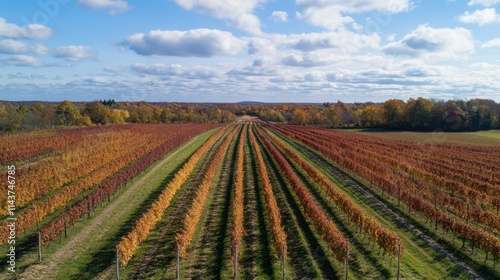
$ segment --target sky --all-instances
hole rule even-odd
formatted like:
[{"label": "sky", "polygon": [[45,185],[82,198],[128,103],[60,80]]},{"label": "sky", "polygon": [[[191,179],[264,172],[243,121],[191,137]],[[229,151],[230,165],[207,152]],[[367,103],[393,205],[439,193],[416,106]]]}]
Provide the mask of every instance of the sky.
[{"label": "sky", "polygon": [[460,99],[487,98],[500,102],[500,0],[281,0],[36,0],[30,1],[0,1],[0,100],[19,101],[88,101],[111,98],[118,101],[183,102],[229,102],[250,101],[273,102],[381,102],[394,98],[406,100],[410,98]]}]

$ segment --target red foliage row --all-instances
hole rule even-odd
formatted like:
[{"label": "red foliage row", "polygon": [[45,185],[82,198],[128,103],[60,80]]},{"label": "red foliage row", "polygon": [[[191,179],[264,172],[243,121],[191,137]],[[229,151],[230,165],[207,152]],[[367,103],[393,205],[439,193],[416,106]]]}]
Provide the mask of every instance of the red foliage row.
[{"label": "red foliage row", "polygon": [[[364,162],[368,169],[382,176],[382,181],[388,181],[387,185],[391,188],[403,185],[412,190],[412,192],[421,196],[426,200],[433,201],[437,198],[437,203],[444,208],[451,210],[460,216],[472,221],[483,225],[494,231],[500,232],[500,217],[492,213],[496,208],[497,213],[500,206],[500,197],[489,196],[476,190],[470,188],[458,181],[431,174],[418,165],[418,163],[411,165],[409,160],[403,156],[399,157],[395,155],[389,156],[381,155],[371,149],[374,148],[364,141],[360,141],[353,136],[340,133],[334,133],[330,138],[323,130],[319,130],[318,135],[313,135],[314,131],[309,128],[302,132],[302,136],[310,141],[315,142],[323,143],[329,147],[331,153],[335,154],[339,157],[345,158],[347,164],[353,164],[359,162]],[[437,190],[429,185],[429,182],[441,188]],[[458,198],[457,195],[465,196],[466,200]],[[293,129],[289,127],[282,127],[285,130]],[[487,209],[487,204],[495,209]],[[470,204],[470,213],[468,210],[467,204]],[[395,151],[398,144],[395,144]],[[288,131],[292,134],[296,132]],[[411,154],[411,149],[407,151]],[[446,185],[442,182],[448,182]]]},{"label": "red foliage row", "polygon": [[[313,148],[328,157],[347,170],[359,175],[381,189],[399,197],[413,209],[425,215],[429,218],[436,221],[443,226],[446,231],[450,231],[461,236],[493,256],[496,261],[500,258],[500,240],[496,237],[475,227],[471,226],[460,220],[451,217],[440,209],[435,207],[432,203],[426,201],[419,190],[426,184],[416,184],[416,182],[407,178],[406,184],[396,184],[385,176],[390,170],[381,162],[375,162],[376,158],[359,156],[356,152],[349,151],[346,149],[339,152],[335,147],[336,141],[331,141],[314,134],[314,130],[305,131],[299,127],[281,126],[272,125],[272,127],[293,138]],[[427,195],[432,196],[432,192],[427,191]],[[347,146],[346,142],[342,143]],[[391,174],[394,174],[391,169]]]},{"label": "red foliage row", "polygon": [[396,257],[398,253],[398,244],[400,244],[403,250],[404,246],[396,233],[390,232],[383,227],[372,217],[366,216],[363,210],[355,204],[345,195],[329,180],[317,169],[310,164],[294,151],[289,148],[274,136],[266,131],[264,131],[265,133],[282,152],[298,166],[307,173],[308,177],[324,190],[329,196],[332,201],[348,216],[350,221],[351,221],[365,232],[372,241],[376,243],[393,257]]},{"label": "red foliage row", "polygon": [[348,242],[337,228],[332,220],[328,219],[321,209],[317,205],[308,191],[302,184],[300,180],[288,162],[272,143],[259,131],[258,135],[261,140],[276,162],[280,169],[284,178],[288,181],[293,191],[296,195],[304,211],[305,216],[311,221],[315,229],[322,237],[331,249],[336,259],[340,261],[345,261],[345,249],[348,244]]}]

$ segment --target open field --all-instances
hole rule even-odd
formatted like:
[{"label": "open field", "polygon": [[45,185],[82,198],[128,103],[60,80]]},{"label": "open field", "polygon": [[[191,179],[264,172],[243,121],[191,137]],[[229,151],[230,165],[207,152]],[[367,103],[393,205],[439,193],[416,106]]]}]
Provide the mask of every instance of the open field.
[{"label": "open field", "polygon": [[[100,130],[74,131],[88,140],[73,144],[71,131],[52,148],[49,140],[43,140],[35,149],[45,148],[45,153],[19,149],[3,156],[7,163],[17,164],[16,175],[19,206],[14,215],[19,216],[16,245],[16,273],[9,273],[7,259],[3,257],[0,279],[116,279],[117,269],[122,279],[176,279],[178,272],[181,279],[300,279],[353,279],[500,279],[500,239],[500,147],[474,144],[474,137],[497,139],[496,131],[448,136],[438,145],[408,139],[425,136],[420,133],[350,132],[299,126],[258,123],[252,118],[244,118],[231,125],[126,125]],[[42,262],[38,261],[37,227],[41,234]],[[2,251],[6,246],[8,232],[2,232]],[[21,138],[12,138],[19,145],[29,145]],[[62,177],[56,170],[73,170]],[[6,212],[0,217],[5,224],[10,213]],[[49,139],[57,134],[41,136]]]},{"label": "open field", "polygon": [[438,144],[445,143],[451,143],[469,145],[500,146],[500,130],[494,130],[474,132],[414,132],[398,131],[378,129],[346,129],[341,131],[355,132],[360,134],[382,138],[383,139],[425,143],[434,143]]}]

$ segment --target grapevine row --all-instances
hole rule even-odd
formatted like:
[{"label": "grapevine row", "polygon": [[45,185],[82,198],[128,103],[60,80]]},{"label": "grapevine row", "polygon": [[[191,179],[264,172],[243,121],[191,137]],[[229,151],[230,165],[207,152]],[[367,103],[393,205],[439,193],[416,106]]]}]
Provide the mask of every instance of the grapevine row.
[{"label": "grapevine row", "polygon": [[[464,194],[471,201],[477,200],[481,196],[481,201],[486,202],[485,195],[473,190],[466,191],[467,188],[463,186],[460,182],[456,182],[450,185],[451,195],[447,195],[442,189],[431,188],[428,184],[415,180],[421,178],[414,174],[419,167],[415,166],[406,167],[405,159],[382,156],[373,152],[367,151],[366,144],[360,147],[354,143],[350,143],[346,146],[346,139],[338,138],[332,139],[327,137],[322,133],[313,137],[310,133],[299,132],[291,132],[294,137],[300,137],[312,143],[319,143],[329,148],[329,152],[339,160],[344,160],[344,164],[352,165],[362,161],[369,171],[372,171],[382,176],[380,179],[382,186],[388,186],[388,188],[394,188],[403,185],[410,191],[421,196],[426,200],[436,200],[443,207],[449,209],[450,205],[456,213],[458,215],[472,221],[483,225],[494,231],[500,231],[500,217],[496,216],[491,211],[473,203],[471,208],[461,199],[456,197],[453,193]],[[498,197],[491,200],[496,207],[498,213],[498,204],[500,200]],[[409,176],[395,169],[408,170]],[[290,132],[290,128],[286,127],[285,130]],[[387,168],[392,166],[394,170]]]},{"label": "grapevine row", "polygon": [[255,151],[257,162],[258,171],[259,177],[259,182],[264,194],[265,201],[269,223],[270,231],[272,233],[273,241],[277,253],[279,258],[282,258],[282,248],[285,247],[285,256],[287,247],[286,244],[286,240],[287,236],[281,224],[281,220],[280,211],[277,204],[272,187],[268,174],[267,168],[265,164],[261,150],[258,144],[254,135],[253,130],[249,129],[249,137],[251,141],[251,145]]},{"label": "grapevine row", "polygon": [[71,149],[79,145],[81,141],[85,136],[99,134],[117,130],[128,129],[137,125],[123,125],[121,126],[112,125],[108,126],[101,126],[80,128],[62,129],[55,131],[40,131],[25,133],[18,133],[11,135],[0,135],[0,165],[27,160],[39,156],[51,154],[63,150]]},{"label": "grapevine row", "polygon": [[167,153],[176,147],[180,145],[195,135],[207,130],[213,126],[208,125],[204,126],[199,125],[198,129],[186,130],[184,134],[168,141],[151,152],[135,161],[131,164],[122,169],[111,178],[95,189],[88,195],[67,209],[60,215],[45,225],[41,232],[42,244],[45,245],[53,241],[63,232],[65,225],[68,226],[76,223],[80,218],[89,213],[93,206],[100,204],[110,198],[116,191],[129,182],[136,176],[141,173],[153,163],[161,158]]},{"label": "grapevine row", "polygon": [[216,175],[225,153],[233,137],[237,131],[236,127],[234,127],[231,133],[229,133],[215,155],[210,164],[206,173],[204,174],[202,182],[198,187],[193,201],[183,221],[182,229],[176,236],[175,240],[178,245],[180,256],[185,256],[188,247],[194,235],[206,203],[208,198],[208,194],[216,178]]},{"label": "grapevine row", "polygon": [[[147,144],[147,135],[140,136],[127,133],[113,133],[106,135],[105,139],[85,143],[82,147],[63,153],[62,155],[50,158],[33,166],[19,168],[18,179],[23,184],[18,188],[16,206],[21,208],[29,203],[63,187],[74,181],[81,179],[86,175],[106,165],[117,158],[135,150],[140,150],[147,151],[152,149],[156,143]],[[0,200],[0,214],[6,214],[6,208],[2,207],[6,202],[2,197]]]},{"label": "grapevine row", "polygon": [[192,172],[200,159],[226,129],[220,129],[215,133],[199,148],[195,152],[176,174],[171,182],[164,188],[159,196],[146,212],[138,219],[130,232],[122,237],[118,245],[118,251],[121,264],[123,267],[129,262],[141,242],[145,240],[151,231],[156,225],[161,218],[163,213],[167,209],[176,193],[184,183]]},{"label": "grapevine row", "polygon": [[[244,165],[244,149],[245,135],[244,131],[247,127],[245,126],[241,134],[239,141],[237,153],[236,172],[236,178],[234,184],[234,195],[232,203],[232,225],[230,233],[231,237],[231,244],[236,245],[240,245],[242,237],[244,232],[243,221],[243,215],[244,207],[243,202],[244,200],[243,195]],[[234,254],[234,250],[231,250],[232,254]]]},{"label": "grapevine row", "polygon": [[[398,244],[403,245],[397,234],[389,231],[382,227],[373,217],[369,217],[364,214],[363,210],[354,204],[350,199],[337,189],[337,187],[320,172],[306,161],[298,154],[289,148],[276,138],[276,137],[264,130],[267,137],[285,153],[285,155],[298,165],[301,169],[305,171],[310,179],[324,190],[330,197],[333,202],[348,216],[350,221],[353,221],[360,229],[361,227],[371,240],[376,243],[393,257],[397,256],[398,252]],[[402,245],[400,249],[404,249]]]},{"label": "grapevine row", "polygon": [[492,255],[496,262],[500,257],[500,240],[496,237],[475,227],[471,226],[460,220],[454,219],[430,203],[426,201],[416,192],[407,185],[400,185],[400,188],[380,174],[373,171],[373,168],[376,168],[376,164],[370,164],[370,159],[360,160],[353,160],[345,156],[345,153],[334,153],[326,142],[319,143],[316,137],[314,141],[303,136],[298,135],[302,133],[297,128],[294,133],[280,128],[282,127],[274,126],[273,127],[313,148],[342,166],[345,169],[361,176],[379,188],[390,193],[394,196],[399,197],[410,207],[442,225],[444,229],[458,235],[474,244],[487,253]]},{"label": "grapevine row", "polygon": [[[116,189],[120,187],[126,183],[125,178],[129,180],[134,176],[142,172],[148,165],[145,165],[154,158],[159,159],[165,152],[182,143],[193,136],[206,130],[213,126],[208,125],[200,126],[187,129],[176,137],[167,141],[161,146],[152,151],[149,155],[143,156],[149,150],[136,150],[112,161],[107,167],[96,170],[84,178],[75,182],[49,198],[35,203],[28,209],[17,216],[17,230],[19,234],[43,220],[46,216],[63,207],[70,201],[79,195],[84,191],[94,186],[98,186],[108,177],[121,169],[135,159],[141,158],[125,168],[118,173],[111,179],[103,183],[101,187],[108,191],[109,188]],[[85,202],[80,202],[79,207],[73,207],[66,211],[72,211],[74,217],[78,215],[73,213],[86,212],[90,205],[96,204],[92,200],[88,200],[88,205],[81,205]],[[0,234],[7,231],[7,225],[8,221],[5,220],[1,223],[6,227],[0,227]],[[8,240],[1,239],[2,244]],[[103,191],[96,189],[100,192]]]},{"label": "grapevine row", "polygon": [[305,187],[304,187],[288,162],[284,157],[270,141],[259,132],[258,133],[259,137],[266,147],[280,168],[283,176],[290,184],[292,189],[298,198],[306,216],[312,223],[317,232],[319,233],[331,249],[335,258],[341,262],[345,260],[345,249],[348,245],[348,242],[336,227],[332,220],[328,219],[314,201],[312,197]]}]

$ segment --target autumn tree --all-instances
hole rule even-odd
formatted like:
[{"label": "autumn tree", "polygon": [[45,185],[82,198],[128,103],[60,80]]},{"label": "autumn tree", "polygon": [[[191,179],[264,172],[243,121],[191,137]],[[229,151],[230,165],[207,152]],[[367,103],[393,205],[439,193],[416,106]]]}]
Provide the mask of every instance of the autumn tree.
[{"label": "autumn tree", "polygon": [[55,123],[58,125],[73,125],[81,118],[81,114],[79,109],[71,102],[68,100],[66,100],[62,102],[56,107],[55,114]]},{"label": "autumn tree", "polygon": [[431,112],[433,108],[434,104],[432,101],[421,97],[417,99],[411,99],[407,102],[405,111],[406,115],[407,126],[412,130],[428,130],[431,126]]},{"label": "autumn tree", "polygon": [[395,99],[390,99],[384,103],[382,111],[383,117],[383,123],[390,128],[400,128],[404,120],[404,109],[405,103],[403,100]]},{"label": "autumn tree", "polygon": [[95,102],[88,103],[85,108],[84,113],[85,115],[89,116],[92,122],[96,124],[100,124],[103,125],[109,123],[109,121],[110,109],[98,101],[93,101]]},{"label": "autumn tree", "polygon": [[292,119],[291,120],[291,124],[299,125],[303,125],[306,124],[307,120],[307,116],[306,112],[302,109],[301,109],[298,108],[293,111]]},{"label": "autumn tree", "polygon": [[370,105],[365,107],[361,114],[361,125],[367,127],[373,127],[381,125],[382,121],[382,111],[380,107],[381,106],[371,105]]}]

